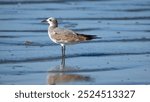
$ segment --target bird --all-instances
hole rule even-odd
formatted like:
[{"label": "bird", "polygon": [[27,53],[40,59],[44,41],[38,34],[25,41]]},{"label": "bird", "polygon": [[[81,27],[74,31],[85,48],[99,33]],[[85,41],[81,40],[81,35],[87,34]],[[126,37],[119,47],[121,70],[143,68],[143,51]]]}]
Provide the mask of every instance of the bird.
[{"label": "bird", "polygon": [[41,21],[49,24],[48,31],[48,35],[51,40],[55,43],[60,44],[62,49],[62,58],[66,57],[65,56],[65,51],[66,47],[65,46],[69,44],[73,44],[82,42],[87,41],[98,38],[96,35],[81,34],[76,32],[72,30],[67,29],[58,27],[58,22],[56,18],[54,17],[50,17]]}]

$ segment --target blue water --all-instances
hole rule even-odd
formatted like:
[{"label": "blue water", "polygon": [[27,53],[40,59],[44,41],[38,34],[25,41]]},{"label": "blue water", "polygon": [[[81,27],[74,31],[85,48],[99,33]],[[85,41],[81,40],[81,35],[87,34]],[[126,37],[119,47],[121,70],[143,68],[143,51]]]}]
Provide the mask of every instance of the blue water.
[{"label": "blue water", "polygon": [[[82,84],[95,85],[108,84],[112,85],[143,84],[150,84],[150,0],[93,0],[95,1],[87,0],[81,0],[77,1],[69,0],[48,1],[44,0],[24,0],[18,1],[0,0],[0,70],[0,84],[35,84],[68,84],[75,85]],[[48,25],[40,23],[42,20],[51,16],[57,18],[60,26],[80,33],[87,34],[96,35],[103,38],[77,44],[67,46],[66,55],[66,65],[64,70],[60,69],[61,59],[61,50],[60,45],[55,44],[48,38],[47,31]]]}]

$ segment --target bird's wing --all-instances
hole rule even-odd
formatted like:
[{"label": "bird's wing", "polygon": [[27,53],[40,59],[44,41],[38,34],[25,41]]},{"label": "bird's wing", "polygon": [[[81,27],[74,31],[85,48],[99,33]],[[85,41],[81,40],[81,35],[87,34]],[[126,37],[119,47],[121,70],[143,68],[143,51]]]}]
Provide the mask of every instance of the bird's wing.
[{"label": "bird's wing", "polygon": [[79,40],[77,35],[74,31],[66,29],[60,28],[57,28],[53,29],[53,31],[54,35],[52,37],[56,39],[57,39],[57,41],[64,43],[66,43],[71,42],[69,43],[75,42]]},{"label": "bird's wing", "polygon": [[57,40],[57,42],[64,43],[72,43],[84,41],[94,39],[96,38],[96,35],[91,35],[79,34],[71,30],[60,28],[55,28],[54,30],[53,28],[52,34],[53,32],[52,37],[53,38]]}]

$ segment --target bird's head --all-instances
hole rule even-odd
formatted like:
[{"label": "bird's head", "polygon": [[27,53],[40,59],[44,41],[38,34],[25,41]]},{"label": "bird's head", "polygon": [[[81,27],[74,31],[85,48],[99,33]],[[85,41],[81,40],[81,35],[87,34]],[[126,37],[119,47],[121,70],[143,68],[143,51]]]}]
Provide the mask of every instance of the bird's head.
[{"label": "bird's head", "polygon": [[52,27],[57,27],[58,26],[57,19],[53,17],[51,17],[49,18],[44,20],[41,22],[46,22],[47,23]]}]

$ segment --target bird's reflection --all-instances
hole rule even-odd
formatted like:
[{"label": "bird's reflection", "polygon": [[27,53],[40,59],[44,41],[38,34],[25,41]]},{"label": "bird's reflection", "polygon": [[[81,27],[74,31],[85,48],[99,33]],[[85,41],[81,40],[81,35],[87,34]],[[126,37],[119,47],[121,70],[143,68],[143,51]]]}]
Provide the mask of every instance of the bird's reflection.
[{"label": "bird's reflection", "polygon": [[53,85],[60,84],[64,84],[68,82],[72,82],[85,81],[91,81],[91,78],[88,76],[83,75],[75,73],[78,68],[69,67],[63,66],[63,67],[62,69],[62,65],[54,67],[53,68],[53,69],[49,71],[48,78],[48,84]]},{"label": "bird's reflection", "polygon": [[50,72],[49,70],[48,79],[48,84],[53,85],[60,84],[64,84],[68,82],[72,82],[87,81],[91,81],[91,78],[88,76],[82,75],[78,73],[77,74],[77,70],[79,70],[79,68],[71,67],[65,65],[65,58],[62,58],[61,65],[51,68]]}]

